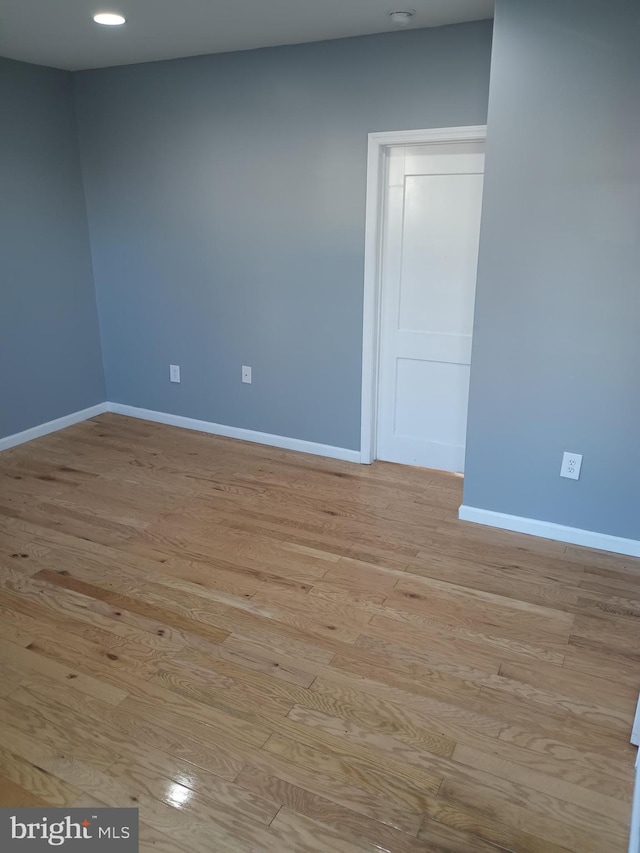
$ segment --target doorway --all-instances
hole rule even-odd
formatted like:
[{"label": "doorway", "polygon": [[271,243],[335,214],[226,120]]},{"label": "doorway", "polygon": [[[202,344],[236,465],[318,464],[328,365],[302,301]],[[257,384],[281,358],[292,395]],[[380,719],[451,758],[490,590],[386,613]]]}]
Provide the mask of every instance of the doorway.
[{"label": "doorway", "polygon": [[455,472],[463,472],[473,317],[484,170],[485,126],[376,134],[370,134],[368,165],[362,407],[362,462],[377,459]]}]

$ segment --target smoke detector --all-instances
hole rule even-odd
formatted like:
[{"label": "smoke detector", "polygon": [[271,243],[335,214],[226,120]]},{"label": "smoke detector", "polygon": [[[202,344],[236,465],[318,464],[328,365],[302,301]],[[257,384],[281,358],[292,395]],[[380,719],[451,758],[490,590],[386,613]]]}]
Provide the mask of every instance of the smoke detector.
[{"label": "smoke detector", "polygon": [[393,24],[399,27],[405,27],[409,25],[415,13],[411,10],[397,10],[389,13],[389,18]]}]

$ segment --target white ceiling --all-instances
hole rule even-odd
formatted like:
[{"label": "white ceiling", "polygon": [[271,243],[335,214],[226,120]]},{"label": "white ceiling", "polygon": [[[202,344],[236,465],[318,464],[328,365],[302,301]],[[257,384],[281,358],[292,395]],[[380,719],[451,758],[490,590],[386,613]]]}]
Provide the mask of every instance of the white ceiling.
[{"label": "white ceiling", "polygon": [[[0,56],[72,70],[127,64],[195,55],[370,34],[396,29],[387,14],[394,9],[415,9],[411,27],[435,26],[489,18],[493,15],[493,0],[405,0],[0,0]],[[123,27],[101,27],[91,20],[96,12],[118,12],[128,19]]]}]

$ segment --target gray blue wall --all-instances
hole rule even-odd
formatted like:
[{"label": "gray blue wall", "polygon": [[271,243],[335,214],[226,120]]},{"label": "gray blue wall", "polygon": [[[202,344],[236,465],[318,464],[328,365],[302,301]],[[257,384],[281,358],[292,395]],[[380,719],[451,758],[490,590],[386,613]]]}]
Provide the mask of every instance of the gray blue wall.
[{"label": "gray blue wall", "polygon": [[0,438],[104,401],[105,393],[97,315],[71,87],[71,75],[66,72],[0,59]]},{"label": "gray blue wall", "polygon": [[[636,539],[640,538],[640,503],[638,490],[640,405],[640,4],[633,0],[498,0],[492,61],[485,188],[473,351],[464,502],[468,505]],[[566,450],[584,454],[582,477],[578,482],[559,478],[562,451]]]},{"label": "gray blue wall", "polygon": [[[486,118],[492,23],[487,22],[86,72],[75,74],[76,100],[109,401],[349,448],[359,449],[365,180],[368,131],[485,123]],[[169,363],[182,366],[182,384],[169,384]],[[242,364],[253,366],[253,385],[240,384]]]}]

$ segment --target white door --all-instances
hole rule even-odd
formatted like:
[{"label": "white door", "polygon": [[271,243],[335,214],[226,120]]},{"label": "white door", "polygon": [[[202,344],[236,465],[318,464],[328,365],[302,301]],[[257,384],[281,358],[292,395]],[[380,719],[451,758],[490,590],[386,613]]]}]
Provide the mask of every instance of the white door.
[{"label": "white door", "polygon": [[463,472],[469,383],[471,345],[484,166],[484,142],[458,142],[394,148],[389,149],[382,244],[380,340],[376,454],[378,459],[457,472]]}]

